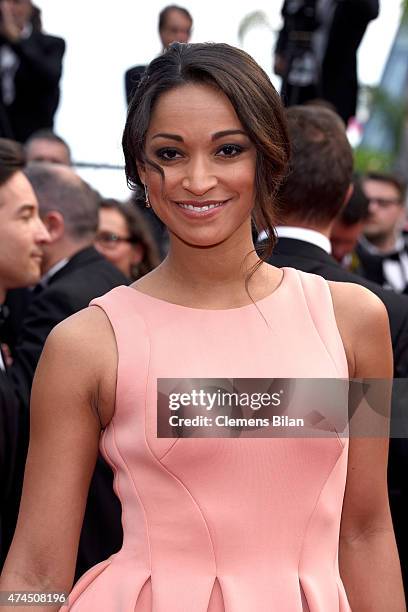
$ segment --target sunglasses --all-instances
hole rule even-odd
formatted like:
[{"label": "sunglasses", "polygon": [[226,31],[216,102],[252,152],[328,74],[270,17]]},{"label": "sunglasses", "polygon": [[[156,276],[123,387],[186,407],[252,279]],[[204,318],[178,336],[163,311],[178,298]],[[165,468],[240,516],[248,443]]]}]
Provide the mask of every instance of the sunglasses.
[{"label": "sunglasses", "polygon": [[113,247],[118,244],[125,242],[132,244],[139,242],[136,239],[122,236],[120,236],[116,233],[104,231],[101,231],[96,234],[95,241],[107,247]]}]

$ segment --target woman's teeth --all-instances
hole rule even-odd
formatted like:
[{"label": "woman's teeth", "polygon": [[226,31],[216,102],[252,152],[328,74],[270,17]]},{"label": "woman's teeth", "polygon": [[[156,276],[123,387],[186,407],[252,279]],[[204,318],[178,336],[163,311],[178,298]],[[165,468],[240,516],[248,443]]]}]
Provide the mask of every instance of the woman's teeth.
[{"label": "woman's teeth", "polygon": [[223,205],[223,202],[202,206],[196,206],[189,204],[184,204],[178,203],[179,206],[185,209],[191,210],[197,212],[204,212]]}]

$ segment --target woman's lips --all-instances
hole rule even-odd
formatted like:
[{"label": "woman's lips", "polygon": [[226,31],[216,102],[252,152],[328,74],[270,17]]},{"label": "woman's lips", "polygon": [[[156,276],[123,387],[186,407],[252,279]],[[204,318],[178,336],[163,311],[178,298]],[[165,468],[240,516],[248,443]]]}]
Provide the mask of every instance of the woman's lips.
[{"label": "woman's lips", "polygon": [[194,218],[200,218],[212,216],[215,214],[227,204],[229,200],[220,201],[216,201],[211,201],[199,202],[193,201],[175,202],[176,205],[186,216]]}]

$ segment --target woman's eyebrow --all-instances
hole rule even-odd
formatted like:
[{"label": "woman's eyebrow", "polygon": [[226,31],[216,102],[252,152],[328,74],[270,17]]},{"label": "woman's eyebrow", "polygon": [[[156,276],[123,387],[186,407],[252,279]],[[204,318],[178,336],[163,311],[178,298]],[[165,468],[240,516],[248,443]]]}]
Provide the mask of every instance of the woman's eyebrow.
[{"label": "woman's eyebrow", "polygon": [[[237,135],[242,135],[248,137],[245,131],[238,129],[232,129],[230,130],[225,130],[215,133],[211,136],[211,140],[214,141],[221,138],[226,136]],[[158,138],[164,138],[174,140],[178,142],[184,142],[183,137],[177,134],[167,133],[158,133],[152,136],[152,140]]]},{"label": "woman's eyebrow", "polygon": [[165,138],[174,140],[179,142],[183,142],[183,138],[180,135],[168,133],[159,133],[152,136],[152,139],[159,138]]},{"label": "woman's eyebrow", "polygon": [[245,131],[238,129],[233,129],[229,130],[226,130],[218,132],[212,135],[211,140],[213,141],[221,138],[226,136],[237,135],[242,135],[247,137],[247,135]]}]

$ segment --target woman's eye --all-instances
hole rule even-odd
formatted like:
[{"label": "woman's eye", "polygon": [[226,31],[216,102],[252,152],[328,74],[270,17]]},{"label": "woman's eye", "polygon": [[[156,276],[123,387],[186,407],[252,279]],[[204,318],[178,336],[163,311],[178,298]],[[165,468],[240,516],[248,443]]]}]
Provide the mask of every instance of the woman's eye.
[{"label": "woman's eye", "polygon": [[240,154],[243,150],[243,148],[237,145],[229,145],[229,144],[221,147],[217,153],[217,155],[219,155],[222,157],[233,157]]},{"label": "woman's eye", "polygon": [[156,154],[161,160],[170,161],[177,159],[180,157],[180,153],[176,150],[168,148],[164,149],[161,149],[156,152]]}]

